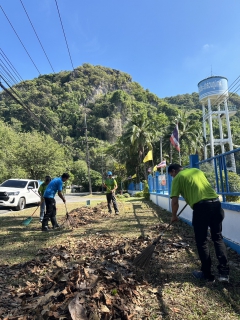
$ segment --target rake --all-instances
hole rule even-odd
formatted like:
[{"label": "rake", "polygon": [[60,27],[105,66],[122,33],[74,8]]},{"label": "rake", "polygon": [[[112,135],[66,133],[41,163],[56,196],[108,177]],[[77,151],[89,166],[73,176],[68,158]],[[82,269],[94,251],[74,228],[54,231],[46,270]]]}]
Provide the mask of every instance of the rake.
[{"label": "rake", "polygon": [[35,213],[38,209],[40,205],[40,203],[34,211],[33,214],[29,217],[27,219],[23,220],[22,225],[27,226],[30,224],[33,218],[32,218]]},{"label": "rake", "polygon": [[[169,228],[172,224],[172,222],[170,222],[168,226],[165,229],[152,243],[152,244],[147,247],[142,253],[137,256],[133,262],[133,264],[137,267],[144,269],[145,268],[149,265],[150,261],[151,258],[154,252],[156,246],[159,242],[163,235]],[[177,218],[181,214],[188,204],[187,203],[177,215]]]},{"label": "rake", "polygon": [[69,227],[75,224],[74,223],[72,220],[73,220],[71,216],[70,216],[68,211],[67,208],[66,203],[64,203],[65,205],[66,212],[66,216],[64,221],[61,225],[62,228],[64,225],[65,224],[67,224]]}]

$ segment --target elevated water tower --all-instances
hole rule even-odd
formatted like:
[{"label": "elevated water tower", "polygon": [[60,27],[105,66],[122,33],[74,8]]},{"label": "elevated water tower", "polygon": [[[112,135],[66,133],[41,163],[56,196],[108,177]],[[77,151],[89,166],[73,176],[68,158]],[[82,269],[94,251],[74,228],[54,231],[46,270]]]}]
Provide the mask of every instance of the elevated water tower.
[{"label": "elevated water tower", "polygon": [[[199,99],[202,103],[203,121],[203,134],[206,142],[204,149],[204,158],[207,159],[207,147],[210,146],[210,153],[212,158],[214,155],[214,145],[220,145],[222,153],[226,151],[224,145],[229,144],[230,150],[233,150],[233,146],[231,133],[230,122],[229,117],[234,115],[236,112],[235,110],[229,111],[228,106],[228,82],[227,78],[219,76],[212,76],[203,80],[198,83],[199,95]],[[214,138],[212,121],[215,119],[218,119],[219,129],[219,138]],[[234,155],[232,153],[231,158],[231,166],[227,169],[236,172],[236,168]],[[227,131],[227,137],[223,136],[222,121],[224,119],[226,119]],[[210,136],[209,143],[206,133],[206,125],[207,121],[209,124],[210,132]]]}]

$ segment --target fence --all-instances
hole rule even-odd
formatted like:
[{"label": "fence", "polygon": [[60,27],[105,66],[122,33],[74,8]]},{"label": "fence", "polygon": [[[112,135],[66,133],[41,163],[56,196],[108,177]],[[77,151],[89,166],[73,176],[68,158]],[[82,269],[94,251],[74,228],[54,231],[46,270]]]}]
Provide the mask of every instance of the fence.
[{"label": "fence", "polygon": [[[199,162],[198,155],[191,155],[190,158],[189,168],[198,168],[204,172],[212,186],[219,195],[222,207],[225,211],[225,218],[223,222],[223,234],[225,242],[236,251],[240,253],[240,234],[239,230],[240,222],[240,203],[233,202],[235,197],[240,195],[240,148],[213,157]],[[159,206],[167,210],[171,211],[171,201],[170,197],[172,177],[166,173],[165,180],[162,185],[163,177],[161,177],[160,173],[156,173],[155,176],[149,175],[148,178],[148,182],[150,193],[150,199]],[[192,218],[192,209],[188,206],[181,215],[181,219],[185,221],[186,223],[191,224]],[[179,211],[185,205],[185,201],[181,196],[179,199]]]},{"label": "fence", "polygon": [[141,183],[137,183],[131,182],[128,186],[128,193],[132,195],[137,192],[145,190],[144,189],[144,183],[140,182]]}]

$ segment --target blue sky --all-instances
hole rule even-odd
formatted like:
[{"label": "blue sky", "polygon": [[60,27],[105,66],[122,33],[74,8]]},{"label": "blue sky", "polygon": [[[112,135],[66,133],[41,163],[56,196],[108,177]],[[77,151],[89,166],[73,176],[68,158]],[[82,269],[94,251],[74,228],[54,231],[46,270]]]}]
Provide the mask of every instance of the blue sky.
[{"label": "blue sky", "polygon": [[[104,66],[120,70],[131,75],[132,79],[161,98],[180,94],[196,92],[198,82],[207,77],[211,76],[211,67],[213,75],[221,75],[227,77],[230,85],[240,74],[240,21],[239,17],[240,9],[240,0],[234,0],[135,0],[57,0],[66,34],[74,67],[87,63]],[[72,69],[54,0],[22,0],[53,67],[56,72]],[[51,68],[40,46],[19,0],[1,0],[1,5],[34,61],[41,74],[52,73]],[[0,46],[23,78],[30,79],[37,77],[38,73],[1,10],[0,11],[0,25],[1,29]]]}]

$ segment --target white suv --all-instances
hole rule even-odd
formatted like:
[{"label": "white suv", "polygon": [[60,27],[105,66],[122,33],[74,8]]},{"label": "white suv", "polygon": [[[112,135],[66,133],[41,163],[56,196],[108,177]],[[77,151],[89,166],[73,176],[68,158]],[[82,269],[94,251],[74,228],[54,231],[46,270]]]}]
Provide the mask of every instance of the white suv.
[{"label": "white suv", "polygon": [[21,179],[10,179],[3,182],[0,186],[0,206],[12,207],[16,210],[23,210],[27,204],[36,203],[40,203],[40,197],[38,194],[39,183],[37,180]]}]

